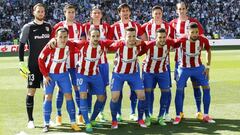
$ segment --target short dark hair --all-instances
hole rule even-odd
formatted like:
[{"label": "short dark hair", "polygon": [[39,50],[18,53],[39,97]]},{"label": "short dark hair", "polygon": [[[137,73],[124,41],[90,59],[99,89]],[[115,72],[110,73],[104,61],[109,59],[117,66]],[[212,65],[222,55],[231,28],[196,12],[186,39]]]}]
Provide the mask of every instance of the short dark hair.
[{"label": "short dark hair", "polygon": [[126,3],[122,3],[124,4],[119,5],[117,9],[118,11],[119,14],[120,12],[123,8],[128,8],[131,12],[131,7]]},{"label": "short dark hair", "polygon": [[163,9],[162,6],[158,5],[157,5],[153,7],[152,8],[152,12],[158,9],[162,11],[163,13]]},{"label": "short dark hair", "polygon": [[64,14],[65,13],[67,9],[74,9],[76,12],[76,6],[75,6],[71,4],[66,4],[64,7],[63,12],[64,10]]},{"label": "short dark hair", "polygon": [[98,31],[100,34],[100,30],[97,28],[94,27],[90,28],[90,29],[88,33],[89,36],[91,32],[94,31]]},{"label": "short dark hair", "polygon": [[195,22],[193,22],[189,24],[189,28],[191,29],[196,28],[198,28],[198,24]]},{"label": "short dark hair", "polygon": [[57,28],[56,32],[56,36],[59,31],[62,32],[67,32],[67,35],[69,33],[68,28],[64,27],[61,27]]},{"label": "short dark hair", "polygon": [[128,27],[124,30],[127,32],[127,31],[132,32],[137,30],[133,27]]},{"label": "short dark hair", "polygon": [[44,4],[40,3],[37,3],[35,6],[34,4],[33,11],[35,11],[37,7],[43,7],[45,10],[45,8]]},{"label": "short dark hair", "polygon": [[188,9],[188,6],[186,2],[184,1],[179,1],[176,5],[176,9],[178,9],[178,5],[183,4],[185,5],[186,9]]},{"label": "short dark hair", "polygon": [[159,33],[166,33],[166,29],[164,28],[159,28],[159,30],[158,28],[156,32]]}]

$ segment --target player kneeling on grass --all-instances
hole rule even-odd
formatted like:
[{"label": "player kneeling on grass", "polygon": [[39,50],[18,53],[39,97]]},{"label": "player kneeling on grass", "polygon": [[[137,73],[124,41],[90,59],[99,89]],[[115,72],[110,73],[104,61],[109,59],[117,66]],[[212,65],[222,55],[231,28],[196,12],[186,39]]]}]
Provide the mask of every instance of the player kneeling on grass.
[{"label": "player kneeling on grass", "polygon": [[[146,99],[147,105],[149,105],[151,101],[151,94],[152,90],[156,87],[157,82],[161,90],[160,109],[158,117],[158,121],[161,126],[167,125],[164,121],[163,116],[167,108],[167,105],[171,97],[170,84],[169,72],[170,72],[167,67],[168,58],[169,52],[171,48],[175,47],[175,42],[171,39],[167,38],[167,36],[165,28],[161,28],[156,31],[156,40],[154,41],[150,41],[143,49],[139,55],[146,53],[146,58],[145,56],[143,67],[143,83],[144,83]],[[146,117],[145,122],[148,127],[151,123],[151,122],[149,114],[149,110],[145,111],[145,113]]]},{"label": "player kneeling on grass", "polygon": [[68,36],[68,32],[67,28],[61,27],[57,29],[56,34],[56,40],[57,40],[55,48],[50,48],[48,45],[44,48],[39,56],[38,61],[40,70],[44,77],[44,83],[45,99],[43,104],[44,124],[43,132],[48,132],[49,130],[49,125],[50,117],[52,110],[52,96],[56,83],[60,88],[64,94],[64,95],[66,99],[66,107],[70,117],[71,124],[71,128],[75,131],[79,131],[81,130],[77,125],[75,121],[75,107],[74,102],[72,98],[72,93],[71,84],[69,76],[69,72],[67,72],[66,65],[66,61],[69,54],[69,46],[67,46]]},{"label": "player kneeling on grass", "polygon": [[[183,99],[184,89],[186,85],[188,78],[192,77],[193,78],[202,86],[203,91],[203,95],[204,113],[203,121],[209,123],[216,123],[213,119],[209,117],[208,112],[209,114],[210,101],[211,97],[210,96],[209,75],[209,69],[211,61],[211,50],[208,39],[205,37],[199,34],[198,24],[194,22],[189,24],[189,31],[188,35],[184,36],[178,40],[180,46],[181,56],[180,64],[178,68],[178,74],[179,72],[177,83],[177,87],[175,99],[176,113],[176,117],[173,123],[174,124],[179,124],[181,121],[180,112],[182,111],[183,105]],[[201,59],[201,52],[204,48],[205,49],[207,53],[206,66],[203,65]]]},{"label": "player kneeling on grass", "polygon": [[145,100],[145,95],[143,85],[143,83],[138,72],[138,61],[137,57],[142,48],[145,44],[143,41],[140,41],[136,39],[136,29],[134,28],[128,28],[127,27],[125,36],[123,41],[118,41],[120,42],[115,43],[108,48],[110,51],[112,50],[116,52],[115,61],[115,63],[112,76],[111,85],[111,94],[112,96],[110,105],[112,117],[112,128],[114,129],[118,128],[117,115],[118,110],[120,109],[118,99],[119,101],[120,93],[122,90],[124,82],[127,81],[130,86],[131,90],[135,92],[139,100],[138,103],[138,122],[141,127],[146,127],[145,123],[143,120],[143,115],[145,108],[146,105]]}]

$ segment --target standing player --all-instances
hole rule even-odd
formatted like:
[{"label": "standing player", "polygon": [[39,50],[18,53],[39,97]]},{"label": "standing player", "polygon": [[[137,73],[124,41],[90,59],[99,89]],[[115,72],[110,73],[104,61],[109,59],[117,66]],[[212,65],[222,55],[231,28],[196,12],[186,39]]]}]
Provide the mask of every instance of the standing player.
[{"label": "standing player", "polygon": [[[118,7],[118,11],[120,18],[120,20],[119,21],[114,23],[111,27],[110,38],[114,38],[117,40],[124,39],[125,35],[125,29],[128,27],[133,27],[137,30],[136,31],[138,37],[141,37],[142,40],[146,40],[146,36],[140,25],[136,22],[135,22],[130,19],[131,13],[131,9],[129,5],[125,3],[123,3]],[[130,95],[131,105],[131,112],[130,119],[133,120],[137,120],[137,118],[135,114],[136,105],[137,101],[137,97],[134,91],[131,91]],[[121,111],[120,109],[118,112],[118,120],[121,121],[122,119],[121,115]],[[120,107],[121,110],[122,99],[122,93],[121,93],[119,101]]]},{"label": "standing player", "polygon": [[[170,81],[169,72],[167,67],[168,61],[168,57],[170,49],[174,47],[174,43],[175,44],[173,40],[167,38],[167,34],[165,28],[161,28],[156,31],[156,40],[150,41],[147,45],[139,55],[141,55],[146,52],[146,56],[144,60],[143,69],[143,81],[145,90],[146,98],[147,99],[148,99],[147,95],[149,96],[151,90],[152,92],[155,87],[157,82],[161,90],[160,109],[158,117],[158,123],[162,126],[167,125],[164,121],[163,116],[167,108],[168,103],[171,96],[170,87]],[[148,111],[146,113],[146,117],[145,122],[148,127],[151,123],[151,122]],[[150,100],[146,100],[147,104],[148,106],[150,101]]]},{"label": "standing player", "polygon": [[[40,86],[42,83],[43,78],[38,66],[38,57],[40,53],[44,47],[48,42],[50,38],[51,32],[51,25],[48,23],[44,21],[45,13],[45,8],[43,4],[39,3],[33,7],[33,10],[34,20],[24,25],[22,31],[20,35],[19,56],[20,66],[20,70],[29,69],[28,80],[28,84],[27,86],[28,90],[26,100],[26,106],[28,117],[28,122],[27,127],[30,128],[35,128],[34,124],[33,113],[34,101],[34,97],[36,90],[36,88],[40,88]],[[29,52],[28,65],[27,67],[24,63],[24,47],[26,43],[27,43],[29,47]]]},{"label": "standing player", "polygon": [[111,111],[112,117],[112,128],[114,129],[118,128],[117,116],[118,110],[119,110],[121,106],[119,104],[120,93],[122,93],[122,89],[125,81],[127,81],[131,89],[131,91],[135,92],[139,101],[138,102],[138,124],[142,127],[146,127],[145,123],[143,120],[143,114],[146,108],[145,95],[143,85],[143,83],[140,77],[140,75],[138,71],[139,70],[138,65],[138,61],[137,57],[142,48],[145,44],[144,41],[140,42],[136,40],[136,29],[134,28],[127,28],[126,31],[125,36],[123,41],[120,41],[110,46],[109,50],[113,50],[116,51],[115,62],[114,68],[112,76],[111,85],[112,96],[110,104]]},{"label": "standing player", "polygon": [[[66,20],[58,23],[53,27],[52,36],[53,38],[55,35],[56,30],[60,27],[64,27],[68,28],[69,33],[68,34],[69,39],[72,40],[80,40],[81,37],[83,32],[83,28],[81,24],[80,23],[75,21],[76,9],[76,8],[74,5],[68,4],[64,6],[64,14],[66,18]],[[78,125],[83,123],[83,120],[80,109],[80,101],[79,97],[80,97],[76,82],[76,62],[78,58],[78,51],[77,49],[74,51],[70,51],[70,56],[68,57],[67,64],[68,71],[70,74],[71,80],[75,93],[75,99],[79,109],[77,120]],[[57,125],[61,125],[62,123],[62,117],[61,109],[63,102],[63,94],[60,89],[57,94],[56,104],[57,108],[57,112],[56,123]]]},{"label": "standing player", "polygon": [[[91,28],[95,28],[99,29],[100,33],[100,39],[103,40],[107,39],[109,36],[110,26],[108,23],[104,22],[102,22],[102,11],[100,7],[101,6],[94,6],[92,9],[90,16],[91,18],[90,22],[85,23],[84,26],[84,30],[86,34],[87,37],[89,32],[89,31]],[[104,83],[104,87],[106,91],[106,88],[109,84],[109,67],[106,53],[107,51],[106,49],[101,56],[101,58],[99,61],[99,71],[101,75],[102,79]],[[88,104],[89,112],[91,112],[92,100],[92,95],[89,90],[88,95]],[[101,122],[105,122],[106,121],[104,117],[103,110],[102,110],[98,117]],[[105,94],[106,98],[105,99],[105,103],[106,103],[107,94]],[[86,38],[89,39],[89,37]],[[105,104],[103,105],[105,106]],[[103,108],[104,110],[104,107]]]},{"label": "standing player", "polygon": [[[209,69],[211,62],[211,51],[208,39],[202,35],[199,35],[199,31],[198,24],[194,22],[192,22],[189,26],[189,35],[183,36],[183,37],[179,39],[180,45],[181,60],[178,68],[178,72],[179,74],[177,82],[177,87],[175,101],[176,111],[176,115],[177,115],[173,123],[174,124],[179,124],[181,121],[180,112],[182,111],[183,105],[183,99],[184,89],[188,79],[190,77],[194,78],[202,87],[203,91],[203,96],[204,112],[203,121],[209,123],[215,123],[215,121],[208,115],[209,111],[210,101],[211,97],[210,97],[209,76]],[[206,66],[203,65],[201,59],[201,52],[204,48],[205,49],[207,53],[206,62]]]},{"label": "standing player", "polygon": [[[80,108],[85,122],[86,128],[86,132],[90,132],[91,133],[93,131],[92,126],[99,126],[96,122],[95,120],[99,113],[102,109],[105,103],[105,93],[104,84],[102,78],[100,73],[99,75],[99,69],[98,67],[101,56],[104,52],[105,50],[105,46],[108,46],[113,43],[113,41],[105,40],[100,40],[100,30],[95,28],[93,28],[89,30],[89,41],[80,41],[78,44],[82,47],[78,48],[80,49],[80,54],[81,54],[78,62],[77,75],[77,84],[80,89]],[[89,121],[88,113],[88,109],[87,96],[88,90],[91,90],[91,93],[97,95],[97,99],[95,103],[94,109],[90,120]]]},{"label": "standing player", "polygon": [[[171,21],[170,24],[172,28],[173,26],[174,32],[174,38],[177,39],[181,37],[185,34],[188,34],[188,29],[189,25],[191,22],[195,22],[198,24],[199,32],[200,35],[205,33],[204,32],[203,28],[201,25],[196,19],[191,18],[187,16],[187,11],[188,9],[186,3],[182,2],[180,2],[176,4],[177,11],[176,9],[176,11],[179,17],[178,18]],[[203,119],[203,115],[201,112],[201,90],[199,84],[198,86],[198,82],[191,77],[192,84],[194,91],[194,97],[196,102],[197,110],[197,111],[196,115],[197,119],[201,120]],[[175,80],[179,79],[177,77],[176,79],[178,72],[179,60],[181,60],[181,55],[179,49],[176,49],[175,60]],[[181,115],[182,119],[184,117],[183,110],[181,110]],[[183,98],[184,100],[184,95],[186,94],[183,94]]]},{"label": "standing player", "polygon": [[68,56],[69,58],[70,47],[68,42],[67,44],[68,38],[68,29],[63,27],[59,27],[56,31],[56,47],[52,49],[50,49],[48,45],[43,49],[39,56],[38,61],[40,70],[44,77],[45,101],[44,99],[44,102],[43,107],[44,121],[44,125],[43,132],[48,132],[49,130],[49,126],[50,118],[52,110],[52,96],[56,83],[60,88],[62,92],[63,92],[66,99],[66,107],[69,114],[70,119],[71,123],[71,128],[75,131],[80,131],[81,129],[77,126],[75,116],[75,107],[74,102],[72,98],[71,82],[70,81],[69,74],[66,67],[67,63],[66,64]]},{"label": "standing player", "polygon": [[[142,26],[147,36],[148,41],[151,41],[156,39],[157,32],[156,31],[161,28],[164,28],[166,32],[167,36],[169,35],[171,30],[169,24],[163,20],[162,21],[163,9],[162,7],[157,5],[152,8],[152,19],[148,22],[144,24]],[[154,95],[154,89],[147,89],[151,91],[146,91],[146,98],[148,105],[148,110],[150,114],[150,117],[153,113],[153,109]],[[170,96],[166,110],[165,117],[164,117],[166,121],[170,121],[171,119],[171,117],[169,115],[169,110],[171,99],[171,93],[170,91]],[[170,87],[171,85],[171,74],[170,72],[169,57],[167,61],[167,66],[170,79]],[[144,63],[143,64],[144,66]]]}]

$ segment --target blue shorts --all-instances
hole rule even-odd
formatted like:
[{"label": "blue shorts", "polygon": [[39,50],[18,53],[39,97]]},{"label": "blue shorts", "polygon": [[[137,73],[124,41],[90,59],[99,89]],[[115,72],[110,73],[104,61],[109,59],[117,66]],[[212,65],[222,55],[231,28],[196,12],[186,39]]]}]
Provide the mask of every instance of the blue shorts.
[{"label": "blue shorts", "polygon": [[76,75],[77,71],[76,73],[76,68],[69,68],[68,71],[70,74],[72,85],[75,86],[77,85],[77,80]]},{"label": "blue shorts", "polygon": [[50,77],[52,81],[50,81],[50,85],[44,86],[45,94],[53,94],[54,89],[56,84],[57,82],[57,84],[63,93],[72,93],[71,84],[69,76],[69,72],[64,72],[66,73],[55,74],[49,73],[49,77]]},{"label": "blue shorts", "polygon": [[170,80],[168,71],[161,73],[149,73],[143,72],[143,78],[144,88],[149,88],[153,89],[155,88],[157,83],[158,83],[160,89],[170,89]]},{"label": "blue shorts", "polygon": [[105,86],[109,85],[109,64],[107,63],[103,64],[101,64],[99,65],[99,69],[103,82],[104,86],[107,87]]},{"label": "blue shorts", "polygon": [[79,88],[80,92],[88,92],[88,90],[91,90],[91,92],[94,96],[95,94],[98,95],[105,95],[105,91],[102,79],[100,74],[95,75],[91,76],[81,75],[83,74],[77,73],[77,85]]},{"label": "blue shorts", "polygon": [[111,91],[122,91],[123,85],[126,80],[129,85],[131,89],[131,90],[135,91],[136,90],[143,90],[144,88],[143,83],[140,77],[140,73],[138,72],[136,72],[132,74],[122,74],[114,73],[113,71],[112,75],[111,86]]},{"label": "blue shorts", "polygon": [[189,77],[190,77],[197,81],[198,84],[202,86],[208,86],[209,84],[208,80],[205,74],[203,74],[203,73],[205,69],[205,68],[202,64],[201,66],[192,68],[180,68],[179,66],[178,70],[179,76],[179,80],[177,80],[177,88],[182,89],[186,86],[186,83]]},{"label": "blue shorts", "polygon": [[[177,81],[179,78],[178,68],[179,66],[179,62],[175,62],[175,68],[174,75],[174,79],[177,83]],[[196,83],[197,86],[201,86],[200,85],[196,79],[192,77],[190,77],[191,81]],[[187,85],[186,84],[186,86],[187,86]]]}]

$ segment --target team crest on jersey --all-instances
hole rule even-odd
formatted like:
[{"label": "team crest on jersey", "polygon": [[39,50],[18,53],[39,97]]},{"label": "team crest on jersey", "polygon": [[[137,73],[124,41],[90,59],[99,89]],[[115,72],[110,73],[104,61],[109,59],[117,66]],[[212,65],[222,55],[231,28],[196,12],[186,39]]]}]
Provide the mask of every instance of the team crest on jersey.
[{"label": "team crest on jersey", "polygon": [[46,31],[49,31],[50,30],[49,27],[45,27]]},{"label": "team crest on jersey", "polygon": [[79,34],[77,29],[76,31],[75,29],[75,33],[78,35]]}]

